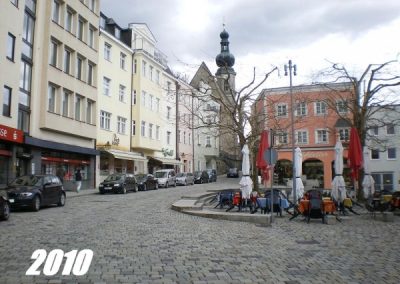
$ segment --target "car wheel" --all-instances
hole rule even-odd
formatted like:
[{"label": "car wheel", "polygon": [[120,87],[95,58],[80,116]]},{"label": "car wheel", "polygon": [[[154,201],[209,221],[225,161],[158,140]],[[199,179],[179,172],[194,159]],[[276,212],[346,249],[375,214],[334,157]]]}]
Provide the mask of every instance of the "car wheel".
[{"label": "car wheel", "polygon": [[41,201],[40,197],[36,195],[33,199],[32,206],[32,210],[35,211],[39,211],[41,206]]},{"label": "car wheel", "polygon": [[138,192],[138,187],[136,183],[134,186],[134,192]]},{"label": "car wheel", "polygon": [[165,186],[165,188],[168,188],[169,186],[168,181]]},{"label": "car wheel", "polygon": [[64,206],[66,201],[66,197],[64,193],[63,192],[60,196],[59,201],[57,204],[57,206]]},{"label": "car wheel", "polygon": [[147,191],[147,185],[145,184],[143,184],[143,190],[146,191]]},{"label": "car wheel", "polygon": [[158,190],[159,187],[157,181],[155,184],[155,190]]},{"label": "car wheel", "polygon": [[187,181],[186,179],[184,185],[187,186]]},{"label": "car wheel", "polygon": [[125,186],[122,187],[122,192],[120,193],[125,194],[127,193],[127,190]]},{"label": "car wheel", "polygon": [[203,184],[203,179],[200,179],[200,184]]},{"label": "car wheel", "polygon": [[10,207],[8,203],[9,202],[4,202],[3,210],[3,214],[0,219],[3,220],[8,220],[10,215]]}]

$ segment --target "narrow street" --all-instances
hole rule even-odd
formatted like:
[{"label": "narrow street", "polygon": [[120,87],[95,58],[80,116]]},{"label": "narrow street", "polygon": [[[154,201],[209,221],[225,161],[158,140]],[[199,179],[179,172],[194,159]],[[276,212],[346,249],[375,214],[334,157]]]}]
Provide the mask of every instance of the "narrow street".
[{"label": "narrow street", "polygon": [[[299,218],[290,222],[287,216],[276,218],[272,227],[262,227],[252,224],[209,219],[186,215],[170,210],[171,204],[185,194],[198,192],[214,188],[238,188],[239,179],[228,179],[221,176],[216,183],[164,189],[120,195],[104,195],[96,194],[69,198],[64,208],[45,208],[37,212],[13,212],[9,221],[0,223],[0,283],[193,283],[311,283],[398,283],[398,264],[400,260],[400,251],[396,246],[395,241],[400,232],[400,218],[396,215],[394,222],[386,223],[366,215],[344,217],[342,222],[327,226],[316,220],[306,223]],[[44,249],[48,252],[57,248],[65,251],[89,249],[95,253],[88,272],[85,276],[61,276],[61,270],[53,276],[24,276],[32,263],[31,256],[36,249]]]}]

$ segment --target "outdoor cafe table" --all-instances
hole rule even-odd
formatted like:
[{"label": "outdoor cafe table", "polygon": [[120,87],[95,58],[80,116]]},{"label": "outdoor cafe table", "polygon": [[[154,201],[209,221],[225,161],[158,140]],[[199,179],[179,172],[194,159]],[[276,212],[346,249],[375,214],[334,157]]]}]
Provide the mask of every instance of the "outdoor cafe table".
[{"label": "outdoor cafe table", "polygon": [[[321,208],[324,213],[329,213],[333,214],[336,210],[336,207],[333,201],[329,199],[323,199],[322,208]],[[303,199],[299,201],[299,204],[298,209],[301,214],[303,214],[308,210],[309,206],[309,200]]]},{"label": "outdoor cafe table", "polygon": [[[260,208],[265,208],[266,206],[271,204],[271,200],[270,198],[260,197],[258,198],[257,199],[257,203]],[[280,207],[283,209],[289,208],[289,204],[288,200],[284,198],[280,198]]]}]

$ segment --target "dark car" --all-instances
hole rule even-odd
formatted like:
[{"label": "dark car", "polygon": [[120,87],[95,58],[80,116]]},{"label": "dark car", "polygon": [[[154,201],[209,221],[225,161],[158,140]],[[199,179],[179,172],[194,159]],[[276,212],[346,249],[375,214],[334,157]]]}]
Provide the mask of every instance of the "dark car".
[{"label": "dark car", "polygon": [[6,196],[0,195],[0,220],[8,220],[10,215],[10,206],[8,200]]},{"label": "dark car", "polygon": [[194,172],[194,183],[200,183],[198,184],[207,183],[209,182],[209,177],[207,171],[203,170],[205,171],[198,171]]},{"label": "dark car", "polygon": [[216,182],[217,180],[217,174],[215,169],[208,169],[207,172],[209,176],[209,182]]},{"label": "dark car", "polygon": [[6,189],[8,196],[8,200],[12,209],[27,207],[37,212],[43,206],[55,204],[59,206],[64,206],[66,201],[66,195],[61,182],[57,176],[53,175],[27,175],[16,178],[13,182],[11,182]]},{"label": "dark car", "polygon": [[152,174],[136,174],[135,177],[137,181],[139,191],[140,190],[147,191],[148,189],[152,189],[157,190],[158,188],[158,182]]},{"label": "dark car", "polygon": [[137,192],[138,190],[138,185],[136,179],[133,174],[121,174],[117,173],[119,174],[112,174],[107,177],[104,181],[99,184],[99,190],[100,194],[103,194],[107,192],[118,193],[126,194],[128,191],[132,191]]},{"label": "dark car", "polygon": [[228,178],[232,177],[234,178],[238,178],[239,176],[239,174],[237,168],[230,168],[228,171],[227,176]]}]

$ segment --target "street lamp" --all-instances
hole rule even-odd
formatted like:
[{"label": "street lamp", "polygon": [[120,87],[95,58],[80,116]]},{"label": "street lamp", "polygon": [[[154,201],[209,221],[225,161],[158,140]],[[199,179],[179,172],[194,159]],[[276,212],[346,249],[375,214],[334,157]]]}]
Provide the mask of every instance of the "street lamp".
[{"label": "street lamp", "polygon": [[294,122],[294,112],[295,108],[293,106],[293,101],[292,80],[292,73],[295,77],[297,74],[297,69],[295,63],[293,66],[291,60],[289,60],[288,65],[284,64],[285,77],[286,75],[287,77],[289,72],[290,84],[290,96],[291,102],[290,100],[291,108],[291,135],[292,157],[292,181],[293,189],[292,187],[293,197],[293,201],[296,205],[297,202],[296,197],[296,179],[295,174],[296,170],[295,165],[295,143]]}]

